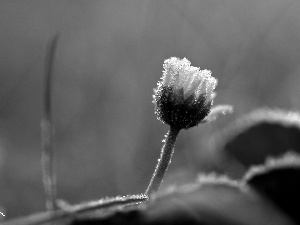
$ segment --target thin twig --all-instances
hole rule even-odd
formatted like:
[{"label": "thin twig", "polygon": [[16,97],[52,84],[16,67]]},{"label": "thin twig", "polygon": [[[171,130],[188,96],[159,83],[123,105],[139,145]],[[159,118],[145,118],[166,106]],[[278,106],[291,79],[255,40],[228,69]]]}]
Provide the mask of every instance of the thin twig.
[{"label": "thin twig", "polygon": [[46,198],[46,210],[55,210],[56,190],[56,186],[55,175],[53,171],[53,130],[51,108],[51,97],[52,81],[53,67],[56,49],[59,35],[57,33],[49,42],[47,47],[45,63],[44,91],[43,102],[43,113],[41,121],[41,143],[42,147],[41,160],[44,186]]},{"label": "thin twig", "polygon": [[42,224],[72,217],[77,216],[82,213],[88,212],[105,208],[130,204],[134,204],[141,203],[147,200],[149,198],[145,195],[130,195],[132,196],[127,196],[102,199],[81,204],[75,205],[68,207],[66,210],[60,209],[61,210],[43,212],[20,218],[0,223],[0,225],[35,225]]}]

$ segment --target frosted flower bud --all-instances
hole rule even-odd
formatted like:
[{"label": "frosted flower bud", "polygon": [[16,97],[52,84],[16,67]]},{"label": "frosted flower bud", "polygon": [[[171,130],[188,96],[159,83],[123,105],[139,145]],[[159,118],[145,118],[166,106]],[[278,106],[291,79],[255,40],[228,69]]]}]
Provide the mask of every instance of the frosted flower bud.
[{"label": "frosted flower bud", "polygon": [[207,70],[200,70],[200,68],[191,66],[190,61],[185,58],[181,60],[180,58],[172,57],[164,61],[163,68],[163,75],[161,79],[158,83],[158,87],[154,90],[153,101],[155,105],[155,113],[160,121],[174,127],[187,129],[197,125],[207,116],[210,111],[213,101],[215,95],[214,90],[217,84],[217,80],[211,76],[211,71]]}]

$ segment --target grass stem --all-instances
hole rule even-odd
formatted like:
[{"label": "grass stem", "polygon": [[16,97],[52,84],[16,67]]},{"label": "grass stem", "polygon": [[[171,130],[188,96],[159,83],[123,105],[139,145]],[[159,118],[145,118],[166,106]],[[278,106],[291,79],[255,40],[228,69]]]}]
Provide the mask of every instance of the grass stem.
[{"label": "grass stem", "polygon": [[46,199],[46,210],[55,210],[56,190],[56,184],[55,175],[53,171],[53,133],[52,114],[51,110],[52,106],[51,101],[52,79],[54,59],[57,46],[58,40],[59,35],[57,34],[49,41],[46,52],[45,67],[44,87],[43,102],[43,109],[41,123],[41,145],[42,149],[41,158],[42,169],[43,181],[45,191]]}]

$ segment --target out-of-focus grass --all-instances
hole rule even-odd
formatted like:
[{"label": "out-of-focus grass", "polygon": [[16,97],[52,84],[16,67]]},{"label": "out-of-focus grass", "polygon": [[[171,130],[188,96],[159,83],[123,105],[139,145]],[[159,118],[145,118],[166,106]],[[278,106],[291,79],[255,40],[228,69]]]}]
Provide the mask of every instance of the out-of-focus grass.
[{"label": "out-of-focus grass", "polygon": [[264,0],[244,1],[239,0],[181,1],[145,1],[141,0],[123,1],[49,1],[33,0],[23,1],[11,0],[0,2],[0,199],[0,205],[6,209],[7,218],[43,210],[44,200],[41,177],[40,154],[40,121],[41,113],[43,65],[47,40],[58,30],[61,34],[54,75],[53,105],[55,128],[55,152],[58,190],[58,196],[72,203],[107,196],[142,192],[146,187],[158,157],[162,138],[168,128],[157,121],[151,101],[152,90],[161,75],[163,60],[171,56],[186,57],[194,64],[211,71],[218,80],[216,103],[234,104],[235,111],[233,115],[220,118],[215,122],[183,132],[179,137],[173,161],[165,180],[172,180],[172,175],[179,170],[183,177],[200,170],[213,170],[213,157],[207,150],[207,139],[212,133],[237,117],[259,106],[273,106],[296,110],[300,108],[299,71],[300,46],[299,1]]}]

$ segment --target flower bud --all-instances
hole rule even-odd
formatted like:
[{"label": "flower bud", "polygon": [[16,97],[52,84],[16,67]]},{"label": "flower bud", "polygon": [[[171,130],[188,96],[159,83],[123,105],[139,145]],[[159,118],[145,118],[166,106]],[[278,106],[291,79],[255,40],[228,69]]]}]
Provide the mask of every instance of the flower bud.
[{"label": "flower bud", "polygon": [[200,68],[191,66],[191,63],[185,58],[181,60],[180,58],[172,57],[164,61],[163,69],[164,68],[162,79],[158,83],[158,87],[154,90],[153,101],[155,105],[155,113],[160,121],[174,127],[187,129],[197,125],[207,116],[210,111],[215,95],[214,90],[217,84],[217,80],[211,76],[211,71],[207,70],[200,70]]}]

